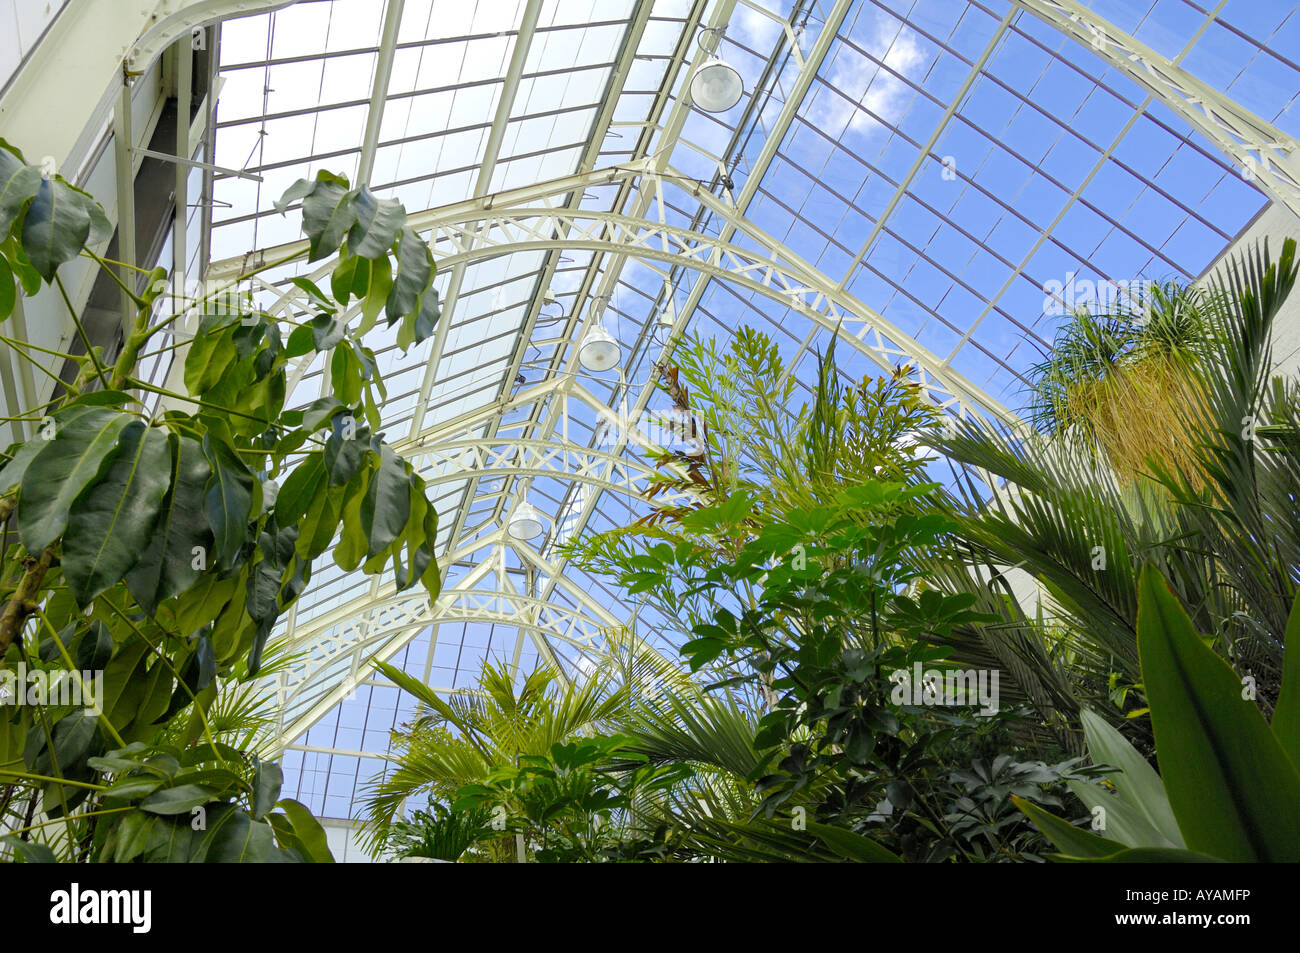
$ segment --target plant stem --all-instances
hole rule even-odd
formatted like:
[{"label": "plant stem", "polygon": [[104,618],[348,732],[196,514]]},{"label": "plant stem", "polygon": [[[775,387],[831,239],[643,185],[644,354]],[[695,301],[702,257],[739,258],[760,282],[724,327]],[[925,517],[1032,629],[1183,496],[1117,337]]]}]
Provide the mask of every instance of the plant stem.
[{"label": "plant stem", "polygon": [[[58,633],[50,622],[47,616],[38,608],[36,613],[44,624],[52,636],[69,671],[76,679],[81,688],[83,699],[90,696],[87,691],[84,680],[74,664]],[[120,747],[126,747],[126,743],[109,720],[106,713],[102,712],[101,724],[114,739]],[[95,699],[96,706],[99,700]]]},{"label": "plant stem", "polygon": [[[295,260],[299,257],[299,254],[292,254],[262,265],[248,272],[241,274],[222,287],[214,290],[196,301],[196,303],[207,300],[238,286],[240,282],[261,272]],[[189,308],[176,312],[149,328],[145,335],[145,340],[162,330],[194,308]]]},{"label": "plant stem", "polygon": [[[119,808],[105,809],[78,814],[75,818],[89,818],[134,810],[133,805]],[[36,830],[43,827],[62,822],[67,819],[63,818],[32,824],[29,816],[27,826],[13,832],[19,834]]]},{"label": "plant stem", "polygon": [[10,647],[19,637],[26,620],[39,607],[36,599],[41,582],[54,561],[54,550],[52,546],[47,548],[37,557],[27,556],[24,561],[26,569],[16,589],[0,614],[0,658],[4,657]]},{"label": "plant stem", "polygon": [[97,374],[107,388],[108,381],[106,368],[101,364],[98,356],[93,348],[79,316],[73,305],[60,276],[55,274],[55,283],[58,288],[76,328],[88,356],[93,363]]},{"label": "plant stem", "polygon": [[202,722],[205,738],[219,760],[225,760],[217,748],[206,713],[198,701],[196,694],[189,688],[165,652],[151,642],[135,622],[110,600],[105,600],[105,604],[116,614],[158,655],[160,662],[166,666],[176,679],[179,686],[183,688],[190,697],[195,706],[195,711]]}]

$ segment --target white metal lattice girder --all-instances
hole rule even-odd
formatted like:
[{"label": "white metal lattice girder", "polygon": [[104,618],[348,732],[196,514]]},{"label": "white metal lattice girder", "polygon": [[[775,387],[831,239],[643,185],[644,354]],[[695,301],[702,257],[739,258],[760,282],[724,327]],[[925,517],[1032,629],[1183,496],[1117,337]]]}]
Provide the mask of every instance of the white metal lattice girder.
[{"label": "white metal lattice girder", "polygon": [[1242,166],[1242,176],[1258,185],[1300,215],[1300,160],[1295,139],[1123,31],[1076,0],[1014,0],[1017,5],[1093,51],[1098,56],[1144,88]]},{"label": "white metal lattice girder", "polygon": [[[302,653],[305,658],[278,675],[272,689],[281,718],[278,736],[282,743],[297,737],[337,703],[352,694],[358,684],[371,677],[370,660],[389,660],[426,628],[445,622],[496,622],[530,632],[543,650],[553,638],[582,650],[589,649],[601,630],[620,625],[620,621],[587,593],[563,579],[554,578],[555,566],[525,548],[517,553],[564,590],[575,608],[511,591],[480,588],[499,561],[493,555],[477,563],[466,576],[431,602],[423,591],[396,592],[390,582],[360,611],[353,605],[344,605],[302,626],[287,639],[286,654]],[[499,550],[505,541],[501,530],[463,546],[457,558],[488,548]]]},{"label": "white metal lattice girder", "polygon": [[914,381],[938,404],[965,413],[990,415],[1014,424],[1012,412],[958,372],[943,367],[940,359],[825,275],[746,222],[743,235],[760,248],[759,252],[711,234],[702,234],[668,224],[603,212],[579,212],[546,207],[485,210],[475,222],[447,222],[431,229],[430,244],[440,262],[447,264],[521,251],[559,248],[598,251],[680,264],[711,277],[726,280],[781,303],[835,333],[887,372],[906,364]]}]

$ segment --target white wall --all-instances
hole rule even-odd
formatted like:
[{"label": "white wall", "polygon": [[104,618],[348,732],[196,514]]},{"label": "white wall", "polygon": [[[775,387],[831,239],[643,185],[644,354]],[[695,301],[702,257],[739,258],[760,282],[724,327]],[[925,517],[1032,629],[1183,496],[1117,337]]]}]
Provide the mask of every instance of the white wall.
[{"label": "white wall", "polygon": [[[1242,251],[1253,248],[1256,242],[1266,237],[1269,241],[1270,254],[1276,259],[1285,238],[1295,238],[1300,242],[1300,218],[1280,203],[1272,202],[1250,223],[1225,254],[1212,265],[1201,278],[1205,280],[1223,265],[1225,260],[1240,255]],[[1277,373],[1293,377],[1300,373],[1300,289],[1288,298],[1275,322],[1273,341],[1273,357]]]},{"label": "white wall", "polygon": [[325,829],[328,845],[337,863],[372,863],[377,862],[359,845],[352,821],[342,819],[320,818],[320,822]]}]

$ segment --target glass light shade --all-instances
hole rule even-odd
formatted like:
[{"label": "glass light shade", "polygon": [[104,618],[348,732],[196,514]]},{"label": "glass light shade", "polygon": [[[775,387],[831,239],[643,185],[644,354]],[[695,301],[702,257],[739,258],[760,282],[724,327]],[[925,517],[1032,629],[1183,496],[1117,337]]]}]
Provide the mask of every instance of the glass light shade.
[{"label": "glass light shade", "polygon": [[609,370],[617,365],[621,355],[620,346],[613,336],[601,325],[594,325],[586,334],[579,351],[579,359],[582,366],[590,372],[601,372]]},{"label": "glass light shade", "polygon": [[516,507],[507,524],[507,532],[514,540],[525,541],[534,539],[542,533],[544,528],[541,518],[533,506],[525,500]]},{"label": "glass light shade", "polygon": [[705,62],[695,73],[690,84],[692,103],[705,112],[724,112],[732,108],[739,102],[744,90],[743,80],[737,70],[722,60],[715,57]]}]

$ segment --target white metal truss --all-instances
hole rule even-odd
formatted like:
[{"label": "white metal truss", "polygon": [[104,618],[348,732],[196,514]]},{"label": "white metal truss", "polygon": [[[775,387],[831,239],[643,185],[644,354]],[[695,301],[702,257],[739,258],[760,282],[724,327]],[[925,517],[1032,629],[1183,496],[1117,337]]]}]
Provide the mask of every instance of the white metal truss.
[{"label": "white metal truss", "polygon": [[1300,215],[1300,161],[1296,140],[1123,31],[1076,0],[1015,0],[1016,4],[1092,50],[1099,57],[1143,87],[1237,162],[1244,177],[1258,185]]},{"label": "white metal truss", "polygon": [[[408,216],[408,223],[427,238],[440,267],[457,267],[468,262],[524,250],[581,249],[679,264],[713,278],[726,280],[781,303],[836,334],[887,372],[904,366],[912,379],[938,405],[963,415],[974,413],[1016,424],[1016,416],[1000,403],[855,296],[716,198],[701,191],[699,197],[726,222],[721,234],[707,234],[668,224],[662,203],[651,203],[659,220],[636,218],[611,212],[577,211],[555,204],[515,204],[516,194],[500,193]],[[515,190],[534,201],[587,185],[606,184],[634,176],[662,184],[682,181],[685,177],[671,170],[661,174],[650,161],[557,180],[552,187]],[[305,243],[297,242],[260,252],[252,262],[239,259],[214,264],[210,274],[214,281],[230,280],[244,267],[305,250]],[[328,274],[334,263],[329,262],[312,273],[314,279]],[[685,323],[690,312],[684,308],[678,320]],[[744,238],[745,245],[731,240],[734,234]]]},{"label": "white metal truss", "polygon": [[[335,705],[350,696],[361,682],[373,677],[371,660],[387,661],[430,626],[460,622],[497,623],[529,633],[543,654],[553,650],[552,639],[586,652],[596,647],[601,632],[622,625],[621,621],[583,590],[560,578],[556,579],[574,606],[515,591],[504,579],[490,580],[488,575],[505,568],[500,556],[508,542],[502,529],[459,546],[448,562],[458,561],[485,549],[492,552],[433,602],[421,588],[397,593],[390,582],[374,598],[366,597],[362,611],[351,602],[300,626],[286,636],[283,652],[296,658],[267,688],[275,698],[280,720],[276,734],[282,744],[299,736]],[[555,578],[555,566],[524,547],[515,552],[547,577]]]}]

